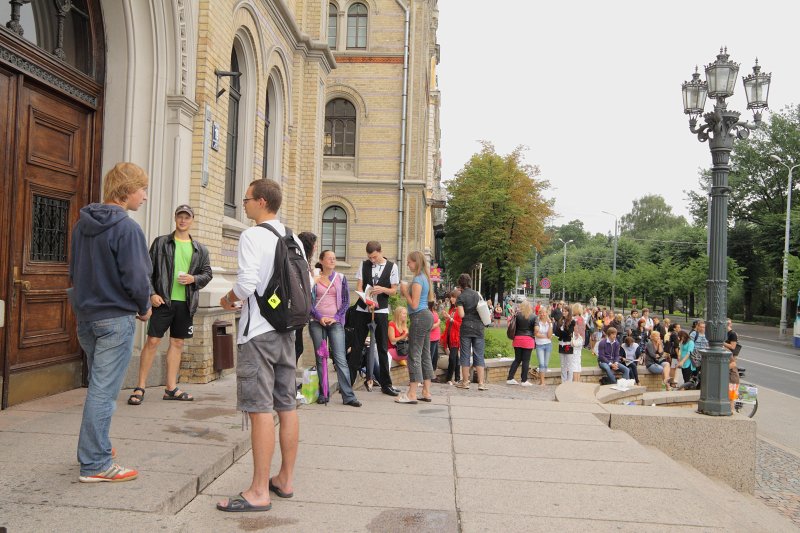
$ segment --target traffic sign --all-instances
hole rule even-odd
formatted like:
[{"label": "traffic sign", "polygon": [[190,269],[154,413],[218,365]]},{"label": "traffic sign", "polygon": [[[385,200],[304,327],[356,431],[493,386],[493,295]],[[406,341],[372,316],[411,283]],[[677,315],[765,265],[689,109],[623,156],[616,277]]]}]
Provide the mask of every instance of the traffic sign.
[{"label": "traffic sign", "polygon": [[541,279],[540,283],[540,287],[543,289],[548,289],[551,287],[551,283],[549,279],[545,277]]},{"label": "traffic sign", "polygon": [[541,295],[549,295],[551,291],[548,287],[547,289],[542,288],[544,289],[540,289],[540,291],[539,291]]}]

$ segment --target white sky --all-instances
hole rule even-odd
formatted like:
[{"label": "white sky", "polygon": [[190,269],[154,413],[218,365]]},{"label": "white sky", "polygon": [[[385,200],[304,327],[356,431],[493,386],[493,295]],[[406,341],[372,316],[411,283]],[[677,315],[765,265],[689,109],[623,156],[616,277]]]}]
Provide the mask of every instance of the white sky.
[{"label": "white sky", "polygon": [[527,161],[540,167],[543,177],[552,183],[547,196],[556,198],[557,225],[579,217],[589,232],[613,232],[613,217],[600,213],[605,210],[621,216],[631,210],[631,201],[651,192],[663,195],[676,213],[689,218],[684,190],[697,189],[697,169],[710,167],[711,159],[707,143],[701,143],[691,134],[682,108],[681,83],[690,79],[695,66],[712,63],[721,45],[726,45],[732,60],[740,63],[739,80],[728,108],[742,112],[743,119],[751,120],[740,77],[750,73],[756,56],[764,71],[774,73],[769,97],[770,109],[780,110],[787,104],[800,104],[800,68],[797,23],[800,18],[800,1],[773,0],[712,2],[693,0],[554,0],[546,1],[512,0],[439,0],[441,60],[438,71],[442,102],[441,112],[443,180],[449,180],[480,148],[477,139],[492,141],[499,153],[506,154],[519,144],[528,146]]}]

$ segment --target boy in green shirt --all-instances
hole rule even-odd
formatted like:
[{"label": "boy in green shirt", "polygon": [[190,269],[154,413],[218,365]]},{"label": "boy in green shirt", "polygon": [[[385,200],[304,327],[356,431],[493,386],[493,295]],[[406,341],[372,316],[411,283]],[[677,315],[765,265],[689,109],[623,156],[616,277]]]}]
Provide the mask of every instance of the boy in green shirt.
[{"label": "boy in green shirt", "polygon": [[205,246],[192,239],[189,232],[194,220],[194,213],[191,207],[185,204],[179,206],[175,212],[176,230],[172,233],[156,238],[149,249],[153,268],[150,297],[153,313],[148,325],[147,340],[141,352],[138,385],[127,401],[132,405],[140,405],[144,397],[147,377],[161,339],[169,328],[170,342],[166,357],[166,386],[163,400],[192,401],[193,396],[177,388],[177,377],[184,340],[193,336],[193,318],[198,306],[198,293],[212,278],[208,252]]}]

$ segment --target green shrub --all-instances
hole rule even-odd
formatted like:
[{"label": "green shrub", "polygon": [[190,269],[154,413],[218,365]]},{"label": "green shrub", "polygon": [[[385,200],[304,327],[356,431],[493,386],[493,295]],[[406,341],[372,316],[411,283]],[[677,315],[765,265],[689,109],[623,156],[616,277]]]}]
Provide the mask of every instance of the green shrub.
[{"label": "green shrub", "polygon": [[495,328],[491,327],[485,329],[485,349],[484,353],[486,358],[507,357],[514,357],[514,351],[511,340],[506,337],[506,328]]}]

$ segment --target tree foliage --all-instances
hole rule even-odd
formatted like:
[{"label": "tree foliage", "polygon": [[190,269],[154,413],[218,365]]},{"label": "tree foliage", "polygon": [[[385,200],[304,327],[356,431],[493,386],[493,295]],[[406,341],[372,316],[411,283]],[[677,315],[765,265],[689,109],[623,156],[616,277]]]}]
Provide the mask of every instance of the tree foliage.
[{"label": "tree foliage", "polygon": [[[800,162],[800,107],[793,106],[776,113],[748,138],[735,143],[731,157],[729,219],[728,253],[743,269],[742,305],[745,318],[750,319],[755,315],[773,314],[780,311],[774,307],[779,301],[771,295],[775,291],[763,289],[772,287],[775,277],[781,277],[787,200],[787,169],[770,158],[770,154],[776,154],[790,166]],[[708,209],[707,192],[711,183],[710,169],[700,172],[700,190],[688,192],[691,213],[698,224],[706,224]],[[800,243],[800,212],[797,208],[798,194],[792,193],[792,220],[790,249],[796,252]]]},{"label": "tree foliage", "polygon": [[660,232],[675,227],[684,227],[688,224],[683,216],[674,215],[671,207],[661,195],[649,194],[633,201],[632,211],[620,218],[620,232],[624,235],[629,235],[635,237],[647,237],[656,231]]},{"label": "tree foliage", "polygon": [[475,154],[448,185],[449,197],[445,230],[447,236],[444,248],[447,265],[452,275],[462,272],[469,272],[476,263],[483,263],[483,286],[502,293],[506,284],[513,279],[516,267],[526,263],[532,246],[540,249],[546,244],[545,221],[553,215],[552,204],[541,195],[550,185],[539,177],[539,168],[524,162],[522,146],[507,155],[497,154],[492,143],[483,142],[483,149]]}]

